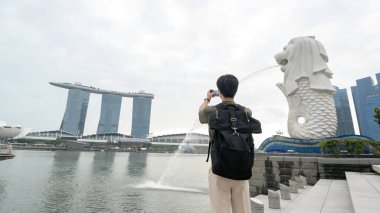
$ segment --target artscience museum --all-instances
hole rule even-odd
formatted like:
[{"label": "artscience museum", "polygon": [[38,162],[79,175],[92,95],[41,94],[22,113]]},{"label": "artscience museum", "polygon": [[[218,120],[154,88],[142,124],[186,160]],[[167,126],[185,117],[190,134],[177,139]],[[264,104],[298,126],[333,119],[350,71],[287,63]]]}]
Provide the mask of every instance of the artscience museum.
[{"label": "artscience museum", "polygon": [[0,121],[0,140],[11,139],[16,139],[21,138],[27,135],[31,130],[30,128],[24,128],[18,125],[8,126],[4,121]]}]

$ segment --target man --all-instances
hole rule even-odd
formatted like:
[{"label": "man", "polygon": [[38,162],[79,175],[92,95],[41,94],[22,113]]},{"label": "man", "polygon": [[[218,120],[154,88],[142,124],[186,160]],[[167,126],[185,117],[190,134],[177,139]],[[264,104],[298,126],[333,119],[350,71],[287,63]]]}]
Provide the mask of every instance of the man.
[{"label": "man", "polygon": [[[249,184],[249,180],[236,180],[224,177],[214,174],[213,170],[210,168],[208,177],[211,208],[212,213],[250,213],[251,211],[250,203]],[[222,105],[227,107],[230,106],[238,106],[235,102],[234,97],[237,91],[239,82],[235,76],[229,74],[218,77],[217,84],[219,95],[222,101]],[[215,95],[214,91],[210,90],[207,93],[207,97],[201,105],[199,109],[199,119],[202,124],[208,123],[210,128],[210,118],[217,110],[217,106],[209,106],[210,101]],[[215,130],[209,129],[210,140],[213,140],[215,134]],[[250,109],[244,107],[244,111],[251,117],[252,113]]]}]

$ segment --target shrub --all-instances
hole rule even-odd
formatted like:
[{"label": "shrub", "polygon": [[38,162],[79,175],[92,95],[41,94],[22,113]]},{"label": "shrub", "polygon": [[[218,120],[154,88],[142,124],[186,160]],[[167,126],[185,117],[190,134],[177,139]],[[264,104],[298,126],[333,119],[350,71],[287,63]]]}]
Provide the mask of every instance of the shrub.
[{"label": "shrub", "polygon": [[346,151],[349,153],[347,154],[352,154],[357,156],[361,154],[367,154],[371,153],[375,156],[380,156],[380,141],[367,140],[359,139],[328,139],[330,140],[323,141],[318,144],[321,148],[322,153],[333,154],[336,156],[340,155],[341,151]]}]

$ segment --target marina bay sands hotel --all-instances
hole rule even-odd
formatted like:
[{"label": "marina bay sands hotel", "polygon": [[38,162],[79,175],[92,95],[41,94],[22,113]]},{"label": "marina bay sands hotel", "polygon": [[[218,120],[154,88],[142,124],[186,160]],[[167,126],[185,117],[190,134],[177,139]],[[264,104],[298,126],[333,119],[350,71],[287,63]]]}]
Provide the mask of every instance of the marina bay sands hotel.
[{"label": "marina bay sands hotel", "polygon": [[69,83],[58,83],[50,82],[51,85],[63,88],[68,89],[68,95],[65,113],[60,128],[60,130],[76,135],[81,135],[83,134],[89,101],[90,95],[91,93],[102,94],[101,112],[97,130],[97,134],[114,133],[118,133],[118,128],[120,115],[121,103],[123,97],[133,98],[133,105],[132,122],[131,135],[136,138],[146,138],[149,132],[151,109],[151,103],[154,96],[153,94],[142,92],[127,92],[110,91],[104,90],[90,86],[85,86],[78,83],[73,84]]}]

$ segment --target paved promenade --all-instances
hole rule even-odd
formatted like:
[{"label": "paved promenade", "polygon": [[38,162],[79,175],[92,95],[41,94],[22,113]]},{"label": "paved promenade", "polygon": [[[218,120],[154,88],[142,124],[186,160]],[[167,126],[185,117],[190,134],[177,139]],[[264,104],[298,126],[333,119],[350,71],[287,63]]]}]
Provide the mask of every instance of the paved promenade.
[{"label": "paved promenade", "polygon": [[[264,213],[302,213],[306,212],[311,213],[380,213],[380,165],[373,165],[373,169],[372,172],[361,173],[357,172],[345,172],[346,180],[321,179],[313,186],[306,186],[305,189],[299,189],[299,193],[291,193],[291,200],[280,199],[281,205],[281,209],[273,209],[269,208],[268,195],[258,195],[255,198],[261,201],[264,205]],[[253,213],[261,211],[253,211]]]}]

